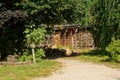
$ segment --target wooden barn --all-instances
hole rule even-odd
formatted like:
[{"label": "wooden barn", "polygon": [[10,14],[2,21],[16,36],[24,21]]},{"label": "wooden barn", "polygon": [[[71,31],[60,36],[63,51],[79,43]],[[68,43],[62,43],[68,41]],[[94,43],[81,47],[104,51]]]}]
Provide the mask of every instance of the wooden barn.
[{"label": "wooden barn", "polygon": [[51,44],[53,45],[51,46],[57,46],[55,47],[60,46],[67,47],[75,49],[91,48],[95,47],[94,46],[94,41],[92,35],[90,31],[91,28],[90,27],[84,28],[86,27],[82,27],[78,25],[55,25],[53,29],[54,33],[51,37],[52,38],[47,39],[50,41],[47,41]]}]

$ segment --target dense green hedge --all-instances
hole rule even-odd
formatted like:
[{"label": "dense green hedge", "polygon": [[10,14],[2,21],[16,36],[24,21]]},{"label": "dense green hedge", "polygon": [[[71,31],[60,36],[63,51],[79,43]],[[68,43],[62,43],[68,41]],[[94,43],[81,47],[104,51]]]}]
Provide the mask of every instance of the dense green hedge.
[{"label": "dense green hedge", "polygon": [[117,61],[118,61],[118,55],[120,55],[120,40],[113,40],[108,46],[106,49],[106,50],[108,53],[110,60]]}]

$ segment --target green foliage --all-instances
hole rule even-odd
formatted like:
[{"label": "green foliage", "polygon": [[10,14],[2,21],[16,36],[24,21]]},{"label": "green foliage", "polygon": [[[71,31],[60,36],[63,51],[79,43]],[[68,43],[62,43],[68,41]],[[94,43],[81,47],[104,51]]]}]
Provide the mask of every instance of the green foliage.
[{"label": "green foliage", "polygon": [[14,53],[18,54],[18,52],[22,51],[22,49],[24,46],[24,36],[23,32],[25,29],[24,22],[23,21],[19,21],[16,23],[15,24],[13,19],[9,20],[11,21],[6,22],[2,28],[0,28],[0,32],[1,30],[0,35],[1,33],[0,38],[0,46],[1,58],[4,60],[7,56],[9,54],[16,54]]},{"label": "green foliage", "polygon": [[32,61],[32,55],[30,55],[31,53],[30,49],[26,49],[26,51],[25,49],[22,55],[20,53],[19,59],[17,60],[22,61]]},{"label": "green foliage", "polygon": [[97,48],[101,49],[102,53],[105,53],[105,49],[109,44],[111,41],[112,37],[115,37],[115,39],[118,39],[120,35],[119,30],[120,32],[120,13],[119,15],[120,7],[120,1],[118,0],[103,0],[105,1],[98,0],[94,0],[94,2],[92,12],[94,21],[92,30],[95,43]]},{"label": "green foliage", "polygon": [[38,21],[40,23],[48,24],[46,25],[58,24],[62,23],[63,24],[66,20],[68,24],[69,23],[75,23],[79,24],[86,25],[90,24],[90,14],[91,2],[92,4],[91,0],[36,0],[38,1],[30,0],[23,0],[19,3],[16,4],[21,7],[26,13],[29,17],[29,22],[34,21],[37,25]]},{"label": "green foliage", "polygon": [[[91,50],[84,51],[86,50],[82,50],[82,52],[78,54],[80,55],[78,56],[75,57],[75,56],[71,58],[79,60],[81,61],[81,60],[85,61],[90,62],[101,64],[103,64],[110,67],[115,68],[120,68],[120,64],[119,63],[114,61],[110,61],[108,55],[104,55],[99,52],[100,51],[95,50],[91,51]],[[118,57],[120,58],[120,54]]]},{"label": "green foliage", "polygon": [[[18,60],[21,61],[32,61],[33,59],[31,54],[31,50],[30,49],[26,49],[21,56],[21,53],[20,56]],[[35,53],[36,51],[35,55],[36,61],[39,62],[41,61],[41,58],[45,57],[45,54],[43,53],[45,53],[43,49],[41,49],[37,48],[36,50],[35,48]]]},{"label": "green foliage", "polygon": [[[71,18],[73,18],[75,23],[78,24],[82,25],[83,26],[90,26],[91,24],[91,13],[90,13],[92,5],[92,1],[90,0],[70,0],[71,3],[69,4],[72,4],[72,11],[71,9],[72,15],[73,17]],[[68,18],[69,18],[69,17],[68,16]]]},{"label": "green foliage", "polygon": [[[41,25],[37,28],[33,28],[36,27],[35,24],[30,24],[32,25],[28,25],[28,29],[27,27],[25,31],[26,34],[25,38],[26,36],[26,42],[29,48],[33,49],[32,50],[33,60],[35,64],[37,60],[38,61],[41,59],[38,59],[44,56],[44,52],[41,48],[39,51],[39,49],[36,51],[34,50],[38,48],[36,47],[40,47],[38,46],[45,41],[46,29],[45,31],[44,25]],[[36,54],[34,53],[36,52]],[[24,55],[24,54],[23,53],[23,55]],[[34,55],[35,55],[35,56],[34,57]]]},{"label": "green foliage", "polygon": [[[39,42],[38,41],[42,42],[44,38],[42,37],[45,35],[41,33],[45,33],[44,32],[43,28],[39,33],[35,29],[42,26],[38,26],[41,25],[43,23],[48,25],[59,24],[65,21],[65,20],[69,23],[74,21],[75,19],[73,18],[77,18],[75,14],[73,16],[73,10],[77,10],[74,8],[75,4],[73,5],[72,3],[76,1],[64,0],[29,0],[15,0],[5,1],[1,0],[3,1],[0,1],[0,36],[0,41],[2,45],[1,44],[0,50],[2,54],[6,54],[1,57],[5,56],[4,58],[4,60],[7,55],[12,53],[13,55],[16,51],[17,53],[21,51],[23,51],[22,50],[24,43],[24,37],[26,34],[26,38],[27,38],[26,42],[30,44],[33,40],[35,45]],[[35,34],[40,34],[39,38],[38,35],[33,35]],[[25,33],[25,34],[23,34],[24,30],[26,30]],[[42,41],[38,40],[41,36],[41,40]],[[13,26],[15,27],[13,32]],[[35,37],[29,37],[30,35]],[[20,26],[18,30],[18,25]],[[32,31],[33,29],[33,33],[31,33]],[[27,35],[26,33],[28,31]],[[26,27],[24,26],[27,25]],[[20,36],[22,37],[19,37]]]},{"label": "green foliage", "polygon": [[39,44],[44,42],[45,40],[46,31],[44,27],[44,25],[40,25],[38,28],[34,28],[37,27],[33,24],[29,26],[28,25],[28,29],[27,27],[25,31],[26,35],[26,40],[27,44],[31,45],[29,44],[39,45]]},{"label": "green foliage", "polygon": [[22,52],[22,50],[24,47],[24,39],[26,42],[28,47],[29,46],[30,48],[31,44],[35,47],[39,45],[39,43],[40,43],[44,42],[45,38],[45,33],[47,33],[41,24],[46,24],[49,28],[49,25],[69,23],[71,24],[75,23],[76,24],[80,24],[83,26],[91,26],[92,24],[92,31],[94,39],[95,44],[98,49],[101,49],[105,54],[105,49],[109,44],[111,41],[112,37],[115,37],[116,40],[119,39],[120,35],[120,1],[118,0],[103,0],[105,1],[99,0],[8,0],[10,1],[4,0],[0,0],[0,47],[1,58],[5,59],[5,56],[6,58],[8,54],[12,54]]},{"label": "green foliage", "polygon": [[35,57],[36,57],[36,62],[42,61],[41,60],[41,58],[45,57],[45,54],[43,53],[45,53],[43,49],[37,49]]},{"label": "green foliage", "polygon": [[36,0],[38,1],[34,0],[36,1],[32,0],[22,0],[21,2],[16,5],[20,6],[21,6],[21,7],[26,13],[29,17],[28,20],[29,18],[29,22],[34,21],[36,24],[41,23],[47,24],[47,25],[59,23],[62,21],[63,21],[63,17],[62,17],[61,13],[64,9],[63,3],[66,1],[62,0]]},{"label": "green foliage", "polygon": [[120,54],[120,40],[113,40],[108,46],[106,49],[106,50],[108,53],[110,60],[117,61],[118,61],[118,54]]},{"label": "green foliage", "polygon": [[22,51],[22,49],[24,46],[24,36],[23,32],[25,29],[25,25],[24,25],[26,17],[26,16],[23,11],[22,12],[19,8],[18,9],[15,5],[16,2],[20,2],[17,0],[10,0],[8,1],[4,0],[0,0],[0,51],[1,59],[4,60],[6,59],[7,55],[12,54],[17,54]]}]

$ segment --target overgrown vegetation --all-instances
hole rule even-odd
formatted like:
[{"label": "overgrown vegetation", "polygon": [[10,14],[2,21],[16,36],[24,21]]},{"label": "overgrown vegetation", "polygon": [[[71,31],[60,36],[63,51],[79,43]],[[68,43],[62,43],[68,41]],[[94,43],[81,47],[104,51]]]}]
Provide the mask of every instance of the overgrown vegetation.
[{"label": "overgrown vegetation", "polygon": [[26,65],[13,65],[15,66],[11,65],[3,65],[5,66],[0,65],[0,80],[30,80],[35,77],[46,76],[50,75],[51,72],[52,74],[52,72],[60,67],[60,63],[53,61],[47,60],[43,60],[39,63]]},{"label": "overgrown vegetation", "polygon": [[[5,60],[7,56],[12,54],[12,55],[16,54],[19,55],[23,55],[24,51],[25,50],[27,46],[25,45],[26,43],[25,39],[26,33],[23,32],[27,29],[31,29],[31,31],[37,29],[43,28],[39,25],[44,24],[48,27],[51,25],[58,24],[72,24],[74,23],[86,25],[90,22],[85,18],[88,18],[90,13],[88,8],[90,5],[89,6],[89,1],[79,0],[41,0],[34,0],[36,1],[30,0],[10,0],[8,1],[0,0],[0,38],[0,48],[1,60]],[[42,30],[39,32],[42,34],[43,34]],[[30,33],[26,35],[33,34],[31,33]],[[41,37],[45,37],[44,35]],[[34,52],[34,48],[32,51]],[[32,29],[31,27],[32,25]],[[85,19],[82,19],[83,18]],[[37,38],[36,39],[37,41]],[[35,60],[34,61],[35,63]]]},{"label": "overgrown vegetation", "polygon": [[24,47],[24,40],[23,42],[24,36],[23,32],[25,29],[25,23],[24,25],[26,18],[26,14],[25,16],[24,11],[19,10],[16,6],[15,8],[15,3],[20,1],[16,0],[10,0],[9,2],[4,0],[0,0],[0,51],[1,59],[4,60],[6,59],[7,55],[12,54],[18,54],[18,52],[22,52],[22,50]]},{"label": "overgrown vegetation", "polygon": [[111,60],[115,61],[119,62],[120,60],[119,61],[119,56],[117,55],[120,55],[120,40],[113,40],[108,46],[106,49],[106,50],[108,53],[108,55],[111,61],[113,61]]},{"label": "overgrown vegetation", "polygon": [[[22,61],[33,60],[34,63],[39,62],[41,63],[34,64],[17,66],[18,65],[12,66],[7,65],[1,66],[0,64],[0,80],[30,80],[30,78],[38,76],[45,76],[52,72],[53,70],[57,69],[59,63],[57,63],[52,61],[40,60],[42,59],[40,58],[45,56],[43,49],[39,48],[41,43],[45,42],[46,33],[52,33],[51,30],[45,30],[45,28],[50,28],[50,26],[62,24],[79,24],[83,26],[83,27],[90,26],[92,30],[95,46],[97,50],[88,52],[80,53],[77,57],[77,59],[90,61],[100,63],[106,64],[113,67],[119,67],[120,69],[120,64],[117,63],[120,61],[120,0],[8,0],[0,0],[0,59],[2,60],[6,60],[7,56],[10,55],[18,55],[19,57],[18,61]],[[61,54],[57,49],[51,50],[48,49],[46,52],[47,52],[46,56],[56,56],[60,55],[64,56],[64,52],[62,49]],[[62,45],[57,45],[59,46],[57,47],[61,49]],[[113,37],[116,40],[112,41]]]},{"label": "overgrown vegetation", "polygon": [[98,0],[94,0],[93,7],[93,11],[92,13],[94,18],[93,19],[93,26],[92,31],[94,39],[95,45],[99,50],[100,48],[102,52],[100,52],[104,54],[106,52],[105,50],[108,45],[109,45],[112,40],[113,36],[115,39],[116,40],[118,40],[120,36],[120,11],[119,13],[120,9],[120,1],[118,0],[103,0],[105,1]]},{"label": "overgrown vegetation", "polygon": [[[37,60],[38,62],[39,60],[38,59],[42,57],[45,57],[44,52],[41,48],[40,50],[40,44],[42,44],[45,40],[46,31],[43,25],[39,25],[41,26],[35,29],[32,28],[37,27],[33,24],[29,26],[28,25],[28,29],[27,27],[25,31],[26,37],[25,35],[26,40],[25,38],[26,42],[25,40],[27,46],[30,48],[31,48],[31,50],[33,58],[33,62],[36,63],[36,58]],[[36,49],[37,52],[35,52],[35,49]],[[38,54],[36,55],[35,53],[36,53]]]},{"label": "overgrown vegetation", "polygon": [[[45,37],[45,32],[42,25],[40,24],[45,24],[46,26],[47,27],[52,26],[56,24],[79,24],[83,26],[83,27],[87,26],[91,26],[94,40],[96,49],[100,50],[100,54],[106,55],[106,47],[108,47],[107,49],[108,54],[111,53],[112,55],[108,55],[111,59],[115,59],[116,54],[114,51],[114,56],[113,56],[113,51],[109,50],[108,49],[109,47],[110,49],[110,45],[114,45],[111,42],[114,37],[116,41],[120,39],[120,0],[103,0],[105,1],[97,0],[10,0],[8,1],[4,0],[0,0],[0,54],[1,60],[6,60],[7,56],[12,54],[13,55],[15,54],[24,56],[25,51],[28,46],[32,46],[32,54],[33,52],[34,54],[34,48],[39,44],[38,42],[43,42]],[[35,62],[35,55],[33,54],[33,61]],[[27,33],[23,33],[27,31],[25,30],[29,30],[31,31],[26,34]],[[37,44],[36,45],[36,40],[38,41]],[[30,45],[26,45],[26,43],[28,44]],[[29,36],[31,35],[32,37]]]},{"label": "overgrown vegetation", "polygon": [[[18,61],[22,61],[21,62],[25,61],[29,61],[33,62],[33,58],[32,53],[30,48],[29,48],[27,49],[26,49],[22,55],[19,55]],[[39,62],[43,59],[40,59],[46,56],[45,55],[44,53],[45,53],[43,49],[37,48],[35,50],[35,56],[34,56],[35,58],[35,62]]]},{"label": "overgrown vegetation", "polygon": [[[120,68],[120,66],[119,62],[113,61],[111,61],[108,55],[109,54],[104,54],[103,56],[102,52],[101,54],[99,50],[91,50],[93,51],[88,50],[84,50],[80,53],[78,54],[80,55],[73,57],[71,57],[71,58],[83,61],[91,62],[99,64],[103,64],[113,68]],[[117,60],[120,60],[120,54],[118,55],[116,56],[118,56]]]}]

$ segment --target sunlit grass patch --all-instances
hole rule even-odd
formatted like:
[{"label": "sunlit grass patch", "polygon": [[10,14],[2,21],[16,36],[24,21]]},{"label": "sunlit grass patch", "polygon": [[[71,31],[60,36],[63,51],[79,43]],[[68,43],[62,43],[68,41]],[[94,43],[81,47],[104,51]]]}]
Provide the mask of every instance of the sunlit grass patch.
[{"label": "sunlit grass patch", "polygon": [[15,66],[11,65],[8,65],[0,66],[0,80],[29,80],[34,77],[41,76],[46,76],[50,75],[53,71],[59,68],[60,64],[60,63],[54,61],[48,60],[45,60],[41,61],[42,62],[36,64],[22,65],[13,65]]},{"label": "sunlit grass patch", "polygon": [[[103,54],[96,50],[97,51],[91,50],[83,50],[78,54],[79,55],[72,58],[75,59],[83,61],[94,62],[94,63],[103,64],[113,68],[120,68],[120,62],[118,62],[110,61],[108,55],[107,54]],[[119,61],[120,59],[120,55],[118,55]]]}]

